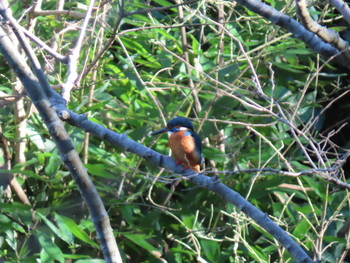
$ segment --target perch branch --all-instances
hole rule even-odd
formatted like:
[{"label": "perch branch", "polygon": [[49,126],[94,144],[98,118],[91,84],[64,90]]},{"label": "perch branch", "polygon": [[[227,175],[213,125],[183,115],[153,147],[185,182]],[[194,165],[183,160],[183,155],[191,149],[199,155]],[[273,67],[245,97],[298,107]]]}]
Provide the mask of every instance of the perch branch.
[{"label": "perch branch", "polygon": [[194,184],[200,187],[207,189],[216,193],[229,202],[232,203],[254,220],[263,228],[277,239],[291,254],[297,262],[313,262],[306,252],[302,250],[298,244],[265,214],[251,204],[235,191],[219,181],[217,177],[209,177],[203,174],[197,174],[190,170],[189,169],[184,171],[182,165],[177,165],[175,161],[170,157],[162,155],[132,140],[125,134],[119,134],[109,130],[100,125],[88,120],[85,115],[79,115],[69,110],[69,114],[65,120],[70,124],[93,134],[101,139],[121,148],[125,151],[133,153],[147,160],[150,164],[164,168],[177,174],[180,174],[189,180]]}]

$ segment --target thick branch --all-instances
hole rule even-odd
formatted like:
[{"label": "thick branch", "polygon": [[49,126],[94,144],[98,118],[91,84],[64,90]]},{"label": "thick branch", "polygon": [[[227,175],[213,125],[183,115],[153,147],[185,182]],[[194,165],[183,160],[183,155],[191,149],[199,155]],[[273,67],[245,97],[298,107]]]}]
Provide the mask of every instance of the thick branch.
[{"label": "thick branch", "polygon": [[350,64],[340,54],[338,50],[333,47],[329,44],[324,42],[313,33],[309,31],[297,21],[289,16],[278,11],[272,7],[264,3],[257,0],[236,0],[238,3],[243,5],[252,11],[266,18],[275,24],[280,26],[293,34],[297,38],[305,43],[316,52],[328,58],[333,57],[339,63],[340,63],[347,68],[350,68]]},{"label": "thick branch", "polygon": [[347,59],[350,59],[350,57],[349,44],[340,37],[339,33],[331,29],[327,29],[326,27],[322,26],[312,19],[307,8],[305,0],[296,0],[296,4],[298,13],[303,24],[308,30],[314,33],[323,40],[327,43],[331,44],[338,49],[338,50],[343,51],[344,57],[345,55]]},{"label": "thick branch", "polygon": [[[55,91],[48,92],[50,88],[48,83],[41,70],[38,66],[35,61],[31,61],[36,73],[41,72],[38,77],[40,81],[35,77],[19,52],[13,48],[13,44],[4,30],[0,27],[0,50],[11,67],[15,72],[21,81],[28,95],[29,95],[44,121],[49,130],[50,134],[56,143],[59,152],[63,161],[68,168],[72,176],[76,182],[81,193],[86,203],[97,232],[99,242],[100,242],[106,262],[122,262],[110,224],[108,215],[101,200],[82,163],[62,123],[48,99],[47,95],[54,96]],[[7,20],[15,30],[14,32],[28,55],[30,60],[32,60],[31,51],[27,49],[29,45],[25,43],[25,39],[12,19],[7,13],[5,7],[0,2],[0,13],[4,20]]]},{"label": "thick branch", "polygon": [[350,23],[350,9],[347,3],[342,0],[328,0],[343,16],[345,20],[349,23]]}]

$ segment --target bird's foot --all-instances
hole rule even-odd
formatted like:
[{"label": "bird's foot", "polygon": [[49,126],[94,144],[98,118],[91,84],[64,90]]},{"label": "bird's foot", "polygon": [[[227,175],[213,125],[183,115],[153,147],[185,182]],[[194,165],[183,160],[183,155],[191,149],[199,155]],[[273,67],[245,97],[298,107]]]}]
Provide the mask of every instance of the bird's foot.
[{"label": "bird's foot", "polygon": [[192,169],[191,166],[187,165],[180,161],[176,161],[176,165],[181,165],[185,166],[181,169],[184,171],[188,169]]}]

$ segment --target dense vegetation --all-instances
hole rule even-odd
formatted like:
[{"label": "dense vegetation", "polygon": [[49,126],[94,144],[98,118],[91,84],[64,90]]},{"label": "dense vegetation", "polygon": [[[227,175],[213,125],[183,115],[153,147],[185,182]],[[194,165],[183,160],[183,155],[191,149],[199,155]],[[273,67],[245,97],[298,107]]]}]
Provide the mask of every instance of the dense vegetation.
[{"label": "dense vegetation", "polygon": [[[78,75],[67,106],[73,112],[87,115],[89,119],[165,155],[170,154],[166,136],[148,137],[149,132],[162,127],[175,116],[190,117],[203,140],[205,161],[202,172],[209,176],[218,176],[220,181],[239,193],[289,233],[312,258],[324,262],[345,262],[350,245],[348,230],[339,231],[349,216],[348,181],[349,174],[341,159],[349,144],[347,132],[348,100],[347,66],[319,54],[289,32],[251,11],[238,1],[200,1],[178,6],[181,1],[151,0],[96,2],[86,30],[77,65]],[[66,129],[105,205],[124,262],[293,262],[290,254],[268,233],[236,207],[206,189],[194,185],[173,172],[152,165],[140,156],[129,153],[77,127],[65,124]],[[103,257],[88,210],[44,123],[4,58],[0,56],[0,157],[2,189],[0,193],[0,262],[93,262],[103,262]],[[89,1],[13,1],[8,3],[15,19],[26,29],[62,55],[70,54],[80,34]],[[51,86],[59,92],[70,73],[67,66],[32,42],[31,43]],[[346,39],[349,33],[348,25],[335,8],[324,1],[317,1],[308,9],[314,20],[340,33]],[[267,4],[295,19],[298,18],[294,1],[268,0]],[[71,12],[58,12],[57,2],[64,3],[62,10]]]}]

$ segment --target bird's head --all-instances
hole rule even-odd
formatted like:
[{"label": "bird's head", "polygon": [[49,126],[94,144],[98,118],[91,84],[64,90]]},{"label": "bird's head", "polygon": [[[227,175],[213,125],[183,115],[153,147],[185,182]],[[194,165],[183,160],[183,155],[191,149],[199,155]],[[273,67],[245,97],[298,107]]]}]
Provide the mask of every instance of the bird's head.
[{"label": "bird's head", "polygon": [[188,118],[182,117],[176,117],[168,122],[166,127],[156,131],[155,131],[149,134],[151,135],[155,135],[160,134],[166,132],[174,132],[180,130],[187,130],[194,131],[194,128],[192,123]]}]

